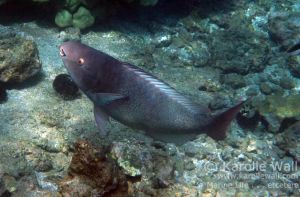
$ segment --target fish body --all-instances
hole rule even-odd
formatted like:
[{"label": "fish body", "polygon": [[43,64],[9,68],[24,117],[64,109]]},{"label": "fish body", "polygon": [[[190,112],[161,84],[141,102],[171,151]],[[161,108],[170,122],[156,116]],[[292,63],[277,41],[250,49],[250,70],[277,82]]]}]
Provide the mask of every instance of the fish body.
[{"label": "fish body", "polygon": [[160,80],[143,70],[133,65],[118,60],[102,52],[78,42],[70,41],[60,45],[60,52],[63,61],[68,71],[72,78],[79,87],[90,99],[94,104],[95,119],[102,134],[106,135],[105,125],[109,117],[110,117],[130,127],[144,131],[151,136],[159,140],[181,144],[192,139],[197,135],[204,132],[216,139],[224,139],[227,127],[238,112],[243,103],[242,102],[226,111],[217,115],[212,115],[208,107],[193,102],[176,91],[166,83]]}]

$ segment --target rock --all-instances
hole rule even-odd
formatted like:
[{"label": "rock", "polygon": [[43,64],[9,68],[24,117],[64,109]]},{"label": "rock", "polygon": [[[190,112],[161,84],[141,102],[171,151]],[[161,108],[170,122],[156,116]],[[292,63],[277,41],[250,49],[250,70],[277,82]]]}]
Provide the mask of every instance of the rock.
[{"label": "rock", "polygon": [[29,78],[38,73],[41,69],[41,64],[39,59],[37,46],[33,40],[29,39],[13,34],[8,34],[0,36],[0,81],[5,82],[13,83],[17,82],[21,82]]},{"label": "rock", "polygon": [[64,30],[60,32],[58,36],[62,42],[69,41],[69,40],[73,40],[80,41],[81,39],[81,33],[79,28],[71,27],[67,28],[64,29]]},{"label": "rock", "polygon": [[182,147],[186,155],[190,157],[194,157],[200,150],[200,149],[199,145],[198,147],[196,143],[192,142],[189,142],[185,143]]},{"label": "rock", "polygon": [[[139,177],[142,175],[141,172],[141,162],[139,158],[139,155],[135,155],[135,152],[129,152],[130,148],[125,144],[119,143],[114,143],[112,147],[112,151],[111,152],[114,158],[116,158],[119,167],[120,166],[123,170],[123,171],[127,176],[134,177]],[[134,160],[134,164],[133,162]]]},{"label": "rock", "polygon": [[273,90],[273,88],[269,82],[263,82],[265,83],[261,83],[259,87],[260,87],[261,92],[267,95],[268,95],[272,94]]},{"label": "rock", "polygon": [[222,76],[221,81],[227,85],[230,86],[235,89],[241,88],[246,86],[246,83],[243,76],[235,73],[229,73],[231,74],[226,74]]},{"label": "rock", "polygon": [[159,33],[156,35],[155,36],[154,41],[155,47],[159,48],[164,47],[168,47],[172,42],[172,37],[170,33],[168,33],[162,32],[164,33]]},{"label": "rock", "polygon": [[56,76],[53,82],[53,85],[52,85],[55,91],[60,94],[63,98],[67,100],[72,99],[73,99],[77,96],[78,96],[79,89],[75,83],[73,81],[69,75],[65,74],[60,74]]},{"label": "rock", "polygon": [[267,96],[265,100],[259,103],[259,102],[255,103],[254,105],[258,107],[260,114],[265,115],[263,114],[270,113],[271,113],[281,119],[288,118],[296,117],[300,115],[300,104],[299,102],[300,98],[300,94],[297,94],[285,96],[280,94],[277,94],[273,95]]},{"label": "rock", "polygon": [[221,90],[221,85],[217,82],[213,80],[210,79],[206,80],[205,80],[203,84],[202,83],[198,89],[201,91],[213,92],[217,92]]},{"label": "rock", "polygon": [[283,120],[285,119],[292,118],[296,118],[300,116],[300,108],[299,103],[300,95],[298,94],[293,94],[285,96],[282,94],[276,94],[267,96],[263,99],[253,99],[252,103],[257,109],[262,118],[261,119],[265,126],[267,126],[269,131],[274,132],[278,132]]},{"label": "rock", "polygon": [[[211,61],[212,60],[211,64],[213,67],[221,69],[225,73],[235,73],[243,75],[250,73],[254,73],[263,71],[267,64],[270,58],[271,51],[271,47],[267,40],[266,36],[261,36],[261,33],[256,31],[252,26],[252,21],[244,17],[244,12],[242,13],[236,12],[235,14],[229,17],[221,17],[216,20],[220,20],[223,23],[227,23],[225,27],[226,31],[217,30],[209,35],[215,35],[210,44],[211,47],[210,50],[212,53]],[[261,43],[265,43],[262,47]]]},{"label": "rock", "polygon": [[188,171],[190,171],[196,168],[196,167],[192,160],[187,161],[184,165],[184,169]]},{"label": "rock", "polygon": [[38,138],[33,140],[33,143],[37,146],[48,152],[53,153],[63,152],[66,147],[65,147],[66,145],[64,139],[60,138],[62,137],[58,135],[56,136],[50,136],[43,138]]},{"label": "rock", "polygon": [[9,193],[15,192],[17,188],[17,181],[13,176],[5,175],[3,177],[3,182],[6,189]]},{"label": "rock", "polygon": [[225,98],[222,96],[217,95],[217,96],[214,97],[209,104],[209,108],[213,110],[217,110],[222,109],[229,106],[230,105],[230,101],[226,98]]},{"label": "rock", "polygon": [[300,40],[300,25],[299,20],[300,22],[300,16],[299,12],[278,12],[270,15],[268,22],[269,32],[273,40],[278,43],[285,49],[286,49],[295,44]]},{"label": "rock", "polygon": [[76,193],[80,196],[115,196],[117,197],[130,196],[130,191],[128,182],[130,182],[126,177],[124,173],[119,169],[115,161],[106,155],[108,154],[104,147],[94,147],[86,141],[80,140],[75,145],[75,152],[72,158],[71,163],[69,167],[68,174],[63,180],[59,182],[59,189],[60,193],[64,196]]},{"label": "rock", "polygon": [[294,158],[298,163],[300,160],[300,121],[298,121],[292,125],[287,129],[283,132],[277,135],[276,138],[276,143],[279,147],[285,151],[287,151],[290,155],[294,157]]},{"label": "rock", "polygon": [[294,77],[300,78],[300,57],[298,56],[289,56],[287,60],[287,62],[289,69],[291,73]]},{"label": "rock", "polygon": [[35,172],[36,177],[39,187],[42,187],[40,188],[45,189],[51,191],[57,191],[58,189],[58,187],[56,183],[53,182],[55,181],[48,180],[51,178],[51,174],[42,172]]},{"label": "rock", "polygon": [[167,188],[170,184],[170,183],[165,180],[158,177],[154,178],[154,180],[152,182],[154,190],[155,189]]},{"label": "rock", "polygon": [[294,80],[290,77],[285,77],[281,78],[280,82],[280,86],[285,89],[289,90],[294,88],[295,86]]},{"label": "rock", "polygon": [[258,90],[257,86],[250,86],[245,93],[247,93],[245,94],[249,97],[257,96],[259,94],[259,90]]}]

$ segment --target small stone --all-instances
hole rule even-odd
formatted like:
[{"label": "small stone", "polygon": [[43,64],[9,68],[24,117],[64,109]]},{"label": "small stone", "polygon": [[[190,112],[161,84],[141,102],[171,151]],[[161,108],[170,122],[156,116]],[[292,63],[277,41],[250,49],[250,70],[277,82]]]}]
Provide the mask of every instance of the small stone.
[{"label": "small stone", "polygon": [[291,89],[295,87],[294,81],[290,78],[286,77],[282,78],[280,80],[280,85],[282,88],[290,90]]},{"label": "small stone", "polygon": [[75,99],[74,98],[79,95],[78,94],[79,89],[75,83],[74,83],[69,75],[65,74],[61,74],[56,76],[53,82],[53,86],[54,90],[60,94],[63,98],[67,100],[71,99]]},{"label": "small stone", "polygon": [[67,27],[69,28],[66,28],[62,31],[60,32],[58,36],[62,42],[69,41],[69,40],[80,41],[81,39],[81,33],[79,28],[71,27]]},{"label": "small stone", "polygon": [[187,143],[183,145],[183,148],[186,155],[190,157],[194,157],[199,151],[199,148],[194,144],[196,143],[191,142],[187,142]]},{"label": "small stone", "polygon": [[217,110],[222,109],[228,106],[229,104],[229,100],[221,96],[216,96],[209,104],[209,108],[213,110]]},{"label": "small stone", "polygon": [[16,180],[13,176],[5,175],[4,177],[3,175],[3,180],[6,190],[7,190],[11,193],[15,191],[16,191],[17,186],[17,182]]},{"label": "small stone", "polygon": [[171,43],[172,42],[172,38],[170,34],[166,33],[162,34],[161,32],[160,34],[156,35],[154,42],[155,42],[155,46],[158,48],[164,47],[168,47]]},{"label": "small stone", "polygon": [[47,180],[51,177],[51,173],[37,172],[35,172],[35,175],[39,186],[43,189],[44,189],[52,191],[57,191],[58,189],[58,188],[57,184],[49,180]]},{"label": "small stone", "polygon": [[267,95],[270,95],[273,91],[273,90],[270,84],[266,82],[260,84],[260,88],[261,92]]},{"label": "small stone", "polygon": [[247,152],[256,152],[257,148],[256,143],[256,141],[252,140],[250,140],[246,149]]},{"label": "small stone", "polygon": [[177,152],[177,148],[176,145],[168,143],[166,146],[166,152],[171,156],[175,156]]},{"label": "small stone", "polygon": [[45,172],[51,170],[53,168],[51,160],[47,159],[43,159],[45,160],[42,160],[38,162],[36,168],[35,166],[35,170],[36,170],[40,172]]},{"label": "small stone", "polygon": [[196,168],[195,163],[194,165],[193,161],[190,160],[184,164],[184,169],[188,171],[190,171]]},{"label": "small stone", "polygon": [[160,178],[156,177],[152,182],[153,187],[154,189],[158,189],[167,188],[169,186],[169,182]]},{"label": "small stone", "polygon": [[238,160],[241,161],[245,161],[246,158],[244,154],[239,154],[238,156]]}]

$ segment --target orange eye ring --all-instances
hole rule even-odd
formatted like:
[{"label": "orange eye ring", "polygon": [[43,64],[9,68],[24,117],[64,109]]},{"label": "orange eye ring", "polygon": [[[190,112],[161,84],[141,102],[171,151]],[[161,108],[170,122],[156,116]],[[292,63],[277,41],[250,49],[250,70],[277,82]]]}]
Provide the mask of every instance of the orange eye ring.
[{"label": "orange eye ring", "polygon": [[84,65],[84,61],[85,62],[83,58],[79,58],[78,63],[82,65],[83,63]]}]

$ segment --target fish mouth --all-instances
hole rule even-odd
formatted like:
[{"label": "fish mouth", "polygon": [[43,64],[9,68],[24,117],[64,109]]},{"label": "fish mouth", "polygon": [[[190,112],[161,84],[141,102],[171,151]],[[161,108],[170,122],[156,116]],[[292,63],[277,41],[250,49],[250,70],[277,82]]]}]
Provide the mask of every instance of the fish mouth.
[{"label": "fish mouth", "polygon": [[59,53],[61,57],[65,57],[66,55],[62,47],[60,47],[60,49]]}]

